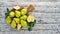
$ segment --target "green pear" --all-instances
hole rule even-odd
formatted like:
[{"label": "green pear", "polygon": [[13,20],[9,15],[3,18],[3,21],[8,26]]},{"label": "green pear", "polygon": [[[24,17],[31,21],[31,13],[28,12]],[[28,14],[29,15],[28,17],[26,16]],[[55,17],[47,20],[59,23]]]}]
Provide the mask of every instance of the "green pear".
[{"label": "green pear", "polygon": [[15,11],[15,13],[16,17],[20,17],[21,15],[22,14],[18,11]]},{"label": "green pear", "polygon": [[27,9],[22,9],[21,11],[21,15],[23,15],[27,14]]},{"label": "green pear", "polygon": [[15,18],[13,19],[16,23],[20,23],[20,19],[19,18]]},{"label": "green pear", "polygon": [[15,13],[14,12],[10,12],[9,16],[12,17],[16,16],[15,15]]},{"label": "green pear", "polygon": [[14,28],[16,27],[16,24],[14,20],[13,20],[11,24],[11,27]]},{"label": "green pear", "polygon": [[24,16],[20,17],[20,19],[25,20],[27,20],[27,15],[22,15]]},{"label": "green pear", "polygon": [[6,19],[6,23],[9,24],[11,23],[11,18],[8,16]]},{"label": "green pear", "polygon": [[23,20],[21,20],[21,24],[23,27],[24,28],[28,27],[27,26],[27,22]]}]

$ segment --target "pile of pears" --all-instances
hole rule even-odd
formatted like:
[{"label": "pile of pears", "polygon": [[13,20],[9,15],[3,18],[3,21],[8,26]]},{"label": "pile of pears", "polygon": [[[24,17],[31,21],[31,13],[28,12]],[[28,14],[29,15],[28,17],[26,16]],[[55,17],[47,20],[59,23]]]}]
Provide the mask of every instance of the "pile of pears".
[{"label": "pile of pears", "polygon": [[28,9],[26,9],[21,6],[14,6],[16,7],[12,7],[14,8],[10,10],[7,8],[7,12],[5,14],[6,18],[5,16],[6,23],[10,25],[12,29],[13,28],[16,28],[18,30],[22,28],[26,28],[29,24],[30,22],[34,22],[35,20],[34,16],[30,15],[28,15]]}]

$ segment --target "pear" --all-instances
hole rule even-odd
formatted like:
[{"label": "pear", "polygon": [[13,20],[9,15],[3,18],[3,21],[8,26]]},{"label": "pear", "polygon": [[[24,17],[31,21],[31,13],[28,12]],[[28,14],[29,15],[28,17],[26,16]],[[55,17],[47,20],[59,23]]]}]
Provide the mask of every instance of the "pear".
[{"label": "pear", "polygon": [[10,12],[9,16],[12,17],[16,16],[15,15],[15,13],[14,12]]},{"label": "pear", "polygon": [[27,26],[27,22],[23,20],[21,20],[21,24],[23,28],[26,28]]},{"label": "pear", "polygon": [[19,18],[15,18],[13,19],[16,23],[20,23],[20,19]]},{"label": "pear", "polygon": [[15,13],[16,17],[20,17],[21,15],[20,11],[15,11]]},{"label": "pear", "polygon": [[14,20],[13,20],[11,24],[11,27],[14,28],[16,27],[16,24]]},{"label": "pear", "polygon": [[8,16],[6,19],[6,23],[9,24],[11,23],[11,18]]},{"label": "pear", "polygon": [[27,22],[34,22],[35,19],[34,16],[30,15],[27,17]]},{"label": "pear", "polygon": [[21,15],[23,15],[27,14],[27,9],[22,9],[21,11]]},{"label": "pear", "polygon": [[25,20],[27,20],[27,15],[22,15],[24,16],[20,17],[20,19]]}]

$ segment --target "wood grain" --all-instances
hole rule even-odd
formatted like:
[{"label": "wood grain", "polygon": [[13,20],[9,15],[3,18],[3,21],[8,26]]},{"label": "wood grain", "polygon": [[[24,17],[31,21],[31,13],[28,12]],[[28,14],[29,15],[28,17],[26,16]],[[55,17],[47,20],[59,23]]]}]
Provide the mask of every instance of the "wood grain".
[{"label": "wood grain", "polygon": [[[17,0],[19,1],[15,0],[0,0],[0,34],[60,34],[60,0]],[[31,14],[35,17],[36,21],[35,27],[34,25],[32,32],[31,30],[30,32],[26,29],[28,28],[22,28],[21,30],[17,31],[16,29],[12,29],[8,24],[6,24],[5,20],[5,16],[6,8],[7,8],[11,9],[13,6],[20,5],[24,5],[25,9],[29,4],[33,4],[35,6],[35,10],[32,12],[29,13]],[[17,3],[18,1],[18,5]]]}]

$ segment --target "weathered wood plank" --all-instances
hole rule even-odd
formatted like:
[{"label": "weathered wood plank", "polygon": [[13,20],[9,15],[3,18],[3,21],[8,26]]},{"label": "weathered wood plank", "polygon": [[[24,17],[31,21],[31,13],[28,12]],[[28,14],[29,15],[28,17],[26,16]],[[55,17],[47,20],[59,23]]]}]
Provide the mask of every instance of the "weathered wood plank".
[{"label": "weathered wood plank", "polygon": [[[35,17],[38,22],[39,23],[43,23],[43,22],[47,24],[55,24],[60,23],[60,13],[38,13],[32,12],[34,13],[30,13],[35,16]],[[41,20],[43,21],[40,21]]]},{"label": "weathered wood plank", "polygon": [[1,1],[8,2],[17,2],[15,1],[22,2],[20,1],[24,2],[28,2],[26,1],[31,2],[60,2],[60,0],[0,0],[1,3]]},{"label": "weathered wood plank", "polygon": [[12,33],[17,34],[38,34],[36,33],[41,34],[60,34],[60,30],[40,30],[36,31],[38,30],[32,31],[25,31],[27,30],[23,31],[25,30],[22,30],[18,31],[4,31],[0,32],[0,34],[14,34]]},{"label": "weathered wood plank", "polygon": [[[60,2],[18,2],[18,3],[17,5],[17,1],[15,2],[0,2],[0,7],[6,7],[10,6],[8,7],[18,5],[23,5],[28,6],[29,4],[33,4],[33,5],[38,7],[43,6],[45,6],[50,7],[48,6],[53,7],[55,7],[59,6]],[[2,3],[3,3],[3,4],[2,5]],[[56,5],[57,5],[58,6],[56,6]]]},{"label": "weathered wood plank", "polygon": [[[60,13],[60,8],[56,7],[57,8],[49,7],[48,8],[46,7],[40,6],[42,7],[35,7],[34,13],[35,12],[46,13]],[[5,12],[7,8],[11,9],[13,7],[0,7],[0,13],[2,11],[3,12],[4,11]]]},{"label": "weathered wood plank", "polygon": [[[60,29],[60,24],[36,24],[33,28],[33,30],[46,30],[44,29],[49,30],[55,30]],[[11,25],[4,24],[0,24],[0,31],[15,31],[17,29],[13,29],[9,26]],[[27,30],[27,28],[22,28],[22,30]]]},{"label": "weathered wood plank", "polygon": [[[28,3],[27,0],[25,2],[22,0],[21,1],[23,1],[23,2],[20,2],[20,0],[19,1],[16,0],[16,1],[15,0],[9,1],[9,0],[2,0],[0,1],[0,34],[13,34],[14,33],[14,34],[60,34],[60,2],[55,2],[55,1],[60,1],[60,0],[38,0],[38,1],[36,0],[33,1],[33,0],[28,0]],[[9,9],[11,9],[11,7],[16,6],[16,5],[24,5],[26,8],[29,4],[33,4],[35,6],[36,10],[34,10],[35,12],[33,12],[31,13],[33,16],[35,16],[36,19],[37,20],[35,26],[33,27],[33,30],[31,32],[27,31],[27,28],[22,28],[22,30],[17,31],[16,29],[13,29],[10,27],[10,25],[8,25],[5,23],[5,18],[4,18],[6,16],[4,14],[6,12],[6,8],[8,7]],[[18,4],[17,4],[18,1]],[[42,19],[40,20],[40,19]],[[41,20],[43,20],[41,21]],[[36,2],[35,1],[36,1]],[[43,1],[43,2],[42,1]],[[24,30],[23,29],[24,29]]]}]

